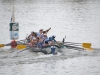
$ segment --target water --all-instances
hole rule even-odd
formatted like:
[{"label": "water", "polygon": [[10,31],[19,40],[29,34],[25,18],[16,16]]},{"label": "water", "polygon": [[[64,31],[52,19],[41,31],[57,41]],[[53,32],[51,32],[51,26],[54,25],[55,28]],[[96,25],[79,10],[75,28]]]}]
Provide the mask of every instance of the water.
[{"label": "water", "polygon": [[[45,55],[41,53],[35,53],[31,52],[28,50],[18,53],[20,51],[10,49],[10,47],[5,47],[0,49],[0,75],[47,75],[55,75],[55,74],[59,75],[63,74],[64,75],[90,75],[100,75],[100,64],[99,66],[100,60],[100,41],[99,35],[100,29],[100,20],[99,22],[100,16],[100,1],[98,0],[65,0],[40,0],[42,1],[36,0],[14,0],[15,11],[15,18],[16,22],[18,22],[20,27],[19,34],[19,40],[25,39],[26,35],[31,33],[29,32],[34,31],[38,32],[38,30],[42,28],[45,30],[51,27],[51,29],[48,34],[48,36],[55,35],[57,40],[61,41],[63,37],[65,37],[66,34],[66,41],[79,43],[88,42],[92,43],[92,47],[95,48],[99,48],[94,51],[95,52],[89,51],[82,51],[70,49],[63,49],[63,53],[59,53],[56,55]],[[0,44],[4,43],[5,44],[11,42],[9,35],[9,25],[12,12],[12,2],[13,0],[0,0]]]}]

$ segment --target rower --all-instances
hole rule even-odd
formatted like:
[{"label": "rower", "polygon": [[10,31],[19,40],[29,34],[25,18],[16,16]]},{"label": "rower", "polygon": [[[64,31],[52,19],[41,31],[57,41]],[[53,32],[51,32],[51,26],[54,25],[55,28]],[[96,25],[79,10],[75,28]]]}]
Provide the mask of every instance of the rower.
[{"label": "rower", "polygon": [[51,46],[51,53],[54,55],[58,53],[56,51],[55,52],[56,48],[55,46]]},{"label": "rower", "polygon": [[49,36],[49,40],[51,44],[51,52],[53,55],[57,54],[56,50],[56,46],[55,48],[54,43],[58,43],[57,42],[55,39],[56,36],[54,35],[50,37]]},{"label": "rower", "polygon": [[38,37],[40,37],[40,39],[44,37],[43,36],[46,34],[47,36],[48,31],[52,28],[50,28],[44,31],[43,30],[45,29],[40,29],[38,33],[37,34]]},{"label": "rower", "polygon": [[[44,43],[43,46],[46,46],[51,45],[51,52],[53,55],[57,54],[56,49],[57,48],[53,45],[55,44],[53,43],[57,41],[53,38],[55,38],[54,34],[53,36],[48,38],[47,35],[44,35],[44,41],[43,39]],[[53,42],[53,41],[54,41],[54,42]]]},{"label": "rower", "polygon": [[36,45],[34,44],[37,43],[37,36],[35,32],[31,32],[31,33],[28,38],[30,40],[28,44],[31,46],[32,46]]},{"label": "rower", "polygon": [[49,39],[46,34],[45,36],[44,34],[43,45],[43,46],[47,46],[49,43]]},{"label": "rower", "polygon": [[28,43],[31,42],[32,34],[34,31],[32,31],[30,35],[29,34],[27,38],[26,36],[26,39]]},{"label": "rower", "polygon": [[55,37],[57,36],[54,35],[50,37],[49,36],[49,41],[54,41],[52,42],[56,43]]},{"label": "rower", "polygon": [[30,37],[32,45],[35,45],[37,42],[37,34],[34,32],[33,31],[32,35],[31,39]]},{"label": "rower", "polygon": [[44,31],[42,30],[44,29],[40,29],[38,33],[37,32],[37,37],[39,37],[39,39],[42,43],[44,39],[44,35],[47,35],[47,32],[52,28],[50,28]]},{"label": "rower", "polygon": [[37,32],[37,37],[42,38],[43,38],[43,29],[40,29],[38,33]]}]

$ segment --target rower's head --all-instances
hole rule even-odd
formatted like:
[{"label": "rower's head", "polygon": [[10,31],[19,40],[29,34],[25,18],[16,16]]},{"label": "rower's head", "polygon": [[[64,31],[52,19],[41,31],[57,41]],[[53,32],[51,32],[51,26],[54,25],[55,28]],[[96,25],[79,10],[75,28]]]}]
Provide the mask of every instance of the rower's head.
[{"label": "rower's head", "polygon": [[54,35],[51,37],[55,38],[57,36]]},{"label": "rower's head", "polygon": [[44,38],[47,38],[47,35],[44,35]]},{"label": "rower's head", "polygon": [[43,34],[46,34],[46,31],[43,31]]},{"label": "rower's head", "polygon": [[43,33],[43,29],[40,29],[39,32],[42,33]]},{"label": "rower's head", "polygon": [[38,35],[34,32],[32,32],[32,36],[36,36],[35,37]]},{"label": "rower's head", "polygon": [[31,36],[34,32],[35,31],[31,31]]},{"label": "rower's head", "polygon": [[36,36],[37,42],[39,42],[40,38],[38,36],[37,38]]}]

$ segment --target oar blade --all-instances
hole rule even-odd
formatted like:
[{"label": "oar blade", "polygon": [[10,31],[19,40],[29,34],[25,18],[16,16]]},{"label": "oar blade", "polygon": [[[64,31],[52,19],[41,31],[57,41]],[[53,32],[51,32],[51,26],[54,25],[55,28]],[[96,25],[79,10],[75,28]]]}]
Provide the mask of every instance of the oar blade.
[{"label": "oar blade", "polygon": [[91,47],[91,43],[82,43],[82,47],[85,48],[90,48]]},{"label": "oar blade", "polygon": [[93,47],[92,49],[91,47],[91,43],[82,43],[82,47],[86,50],[94,51]]},{"label": "oar blade", "polygon": [[85,50],[94,51],[94,48],[84,48]]},{"label": "oar blade", "polygon": [[0,44],[0,48],[6,46],[4,44]]},{"label": "oar blade", "polygon": [[17,45],[17,49],[19,50],[27,48],[27,46],[25,45]]}]

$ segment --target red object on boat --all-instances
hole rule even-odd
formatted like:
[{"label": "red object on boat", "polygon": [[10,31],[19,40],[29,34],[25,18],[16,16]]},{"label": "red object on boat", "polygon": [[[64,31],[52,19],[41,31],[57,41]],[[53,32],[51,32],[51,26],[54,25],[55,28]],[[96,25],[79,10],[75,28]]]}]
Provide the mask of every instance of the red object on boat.
[{"label": "red object on boat", "polygon": [[12,42],[11,40],[11,48],[16,48],[17,47],[17,43],[14,39]]}]

